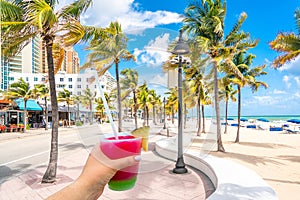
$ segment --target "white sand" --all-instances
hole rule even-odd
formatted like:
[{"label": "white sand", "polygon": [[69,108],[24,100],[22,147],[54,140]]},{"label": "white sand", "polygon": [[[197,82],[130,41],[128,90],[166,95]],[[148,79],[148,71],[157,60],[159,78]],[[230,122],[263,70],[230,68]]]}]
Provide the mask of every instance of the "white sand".
[{"label": "white sand", "polygon": [[299,199],[300,187],[300,134],[284,134],[281,132],[274,132],[241,128],[240,131],[240,143],[234,143],[236,135],[237,127],[228,127],[228,134],[222,134],[223,143],[226,153],[216,152],[211,152],[212,155],[220,157],[234,161],[248,167],[253,170],[263,178],[276,192],[280,200],[281,199]]}]

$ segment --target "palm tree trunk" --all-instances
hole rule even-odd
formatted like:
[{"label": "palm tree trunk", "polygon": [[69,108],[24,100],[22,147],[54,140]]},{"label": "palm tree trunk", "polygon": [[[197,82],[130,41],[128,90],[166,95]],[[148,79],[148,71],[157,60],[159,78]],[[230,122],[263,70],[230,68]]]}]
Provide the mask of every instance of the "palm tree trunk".
[{"label": "palm tree trunk", "polygon": [[155,117],[156,119],[155,110],[155,105],[153,105],[153,122],[156,126],[157,125],[156,121]]},{"label": "palm tree trunk", "polygon": [[241,88],[242,87],[238,86],[238,122],[237,133],[235,143],[238,143],[239,142],[240,128],[240,124],[241,108]]},{"label": "palm tree trunk", "polygon": [[215,105],[216,118],[217,128],[217,151],[225,152],[225,150],[222,143],[221,134],[220,114],[219,102],[218,92],[218,76],[217,78],[218,72],[217,65],[218,64],[214,63],[214,87]]},{"label": "palm tree trunk", "polygon": [[27,121],[27,104],[26,106],[27,102],[27,99],[23,99],[24,101],[24,124],[23,133],[27,132],[26,131]]},{"label": "palm tree trunk", "polygon": [[134,107],[134,114],[135,126],[136,130],[138,128],[137,115],[137,101],[136,92],[134,89],[133,93]]},{"label": "palm tree trunk", "polygon": [[205,120],[204,109],[204,105],[200,106],[202,107],[201,111],[202,109],[202,118],[203,122],[202,125],[203,123],[202,129],[202,133],[206,133],[205,126]]},{"label": "palm tree trunk", "polygon": [[70,111],[69,104],[67,104],[68,108],[68,127],[70,127],[70,121],[71,123],[70,118]]},{"label": "palm tree trunk", "polygon": [[46,46],[47,53],[48,71],[50,90],[51,101],[52,111],[52,123],[51,142],[50,157],[48,166],[46,171],[42,179],[42,183],[51,183],[55,181],[56,177],[57,168],[58,152],[58,105],[57,100],[56,89],[54,71],[54,67],[52,53],[53,38],[49,36],[47,38],[47,35],[44,39]]},{"label": "palm tree trunk", "polygon": [[149,126],[149,110],[148,106],[146,106],[146,110],[147,122],[147,126]]},{"label": "palm tree trunk", "polygon": [[228,100],[226,100],[225,113],[225,127],[224,134],[227,134],[227,125],[228,111]]},{"label": "palm tree trunk", "polygon": [[48,110],[47,101],[47,97],[44,97],[45,105],[45,130],[48,130]]},{"label": "palm tree trunk", "polygon": [[197,136],[201,136],[201,111],[200,109],[201,105],[200,100],[200,96],[198,93],[197,104],[197,119],[198,117],[197,121],[198,123]]},{"label": "palm tree trunk", "polygon": [[122,130],[122,114],[121,99],[121,92],[120,87],[119,76],[119,72],[118,67],[119,61],[117,61],[119,60],[115,61],[116,71],[116,75],[117,89],[117,93],[118,109],[118,131],[121,132]]},{"label": "palm tree trunk", "polygon": [[90,125],[94,124],[93,123],[93,118],[92,105],[92,101],[89,102],[90,108]]}]

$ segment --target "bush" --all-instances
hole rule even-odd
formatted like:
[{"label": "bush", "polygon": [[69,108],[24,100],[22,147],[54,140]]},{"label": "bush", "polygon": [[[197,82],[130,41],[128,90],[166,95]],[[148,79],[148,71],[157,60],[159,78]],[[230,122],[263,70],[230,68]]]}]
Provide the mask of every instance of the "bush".
[{"label": "bush", "polygon": [[82,122],[81,121],[77,121],[76,124],[76,126],[82,126]]},{"label": "bush", "polygon": [[28,130],[32,127],[31,126],[30,124],[26,124],[26,130]]}]

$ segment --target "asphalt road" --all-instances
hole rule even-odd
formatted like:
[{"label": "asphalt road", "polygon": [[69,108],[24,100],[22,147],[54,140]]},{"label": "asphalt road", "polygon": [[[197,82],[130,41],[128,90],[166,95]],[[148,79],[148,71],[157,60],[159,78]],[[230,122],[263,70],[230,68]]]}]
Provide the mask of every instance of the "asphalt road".
[{"label": "asphalt road", "polygon": [[[34,135],[22,138],[18,138],[0,142],[0,183],[13,177],[26,172],[38,166],[47,166],[49,159],[51,138],[51,134],[46,134]],[[83,148],[89,149],[99,141],[99,135],[104,133],[111,132],[110,124],[100,125],[101,126],[95,125],[89,126],[89,125],[79,128],[59,129],[59,158],[62,158],[73,153]]]}]

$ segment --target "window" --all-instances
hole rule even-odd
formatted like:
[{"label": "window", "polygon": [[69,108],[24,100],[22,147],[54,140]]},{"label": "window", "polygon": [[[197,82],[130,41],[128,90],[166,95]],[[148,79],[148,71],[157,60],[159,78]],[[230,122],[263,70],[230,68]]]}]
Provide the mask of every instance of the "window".
[{"label": "window", "polygon": [[38,78],[36,77],[34,77],[34,81],[38,81]]},{"label": "window", "polygon": [[97,85],[94,85],[95,90],[97,87]]},{"label": "window", "polygon": [[77,88],[81,88],[81,85],[77,85]]},{"label": "window", "polygon": [[30,78],[26,77],[26,81],[29,81],[29,79]]},{"label": "window", "polygon": [[14,81],[14,77],[10,77],[10,80],[13,81]]},{"label": "window", "polygon": [[89,88],[89,85],[86,85],[86,88]]},{"label": "window", "polygon": [[81,82],[81,78],[77,78],[77,81],[80,82]]},{"label": "window", "polygon": [[68,78],[68,81],[71,82],[72,82],[72,78]]},{"label": "window", "polygon": [[64,80],[64,78],[60,78],[60,82],[63,82]]},{"label": "window", "polygon": [[77,95],[81,95],[81,94],[80,90],[78,93],[77,91]]},{"label": "window", "polygon": [[45,80],[44,76],[41,80],[44,82]]},{"label": "window", "polygon": [[73,88],[72,85],[69,85],[68,88]]}]

